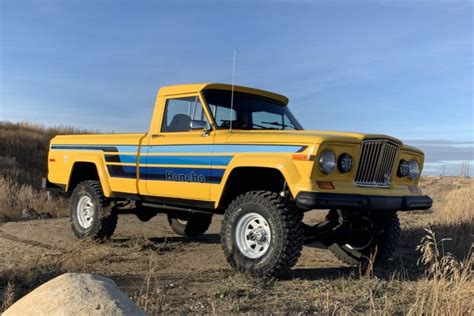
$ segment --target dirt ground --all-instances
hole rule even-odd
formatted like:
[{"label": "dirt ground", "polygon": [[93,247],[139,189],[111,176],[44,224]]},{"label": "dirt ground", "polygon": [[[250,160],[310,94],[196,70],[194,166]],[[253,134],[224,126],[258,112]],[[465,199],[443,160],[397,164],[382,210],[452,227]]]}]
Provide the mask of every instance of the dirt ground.
[{"label": "dirt ground", "polygon": [[[176,236],[169,227],[165,215],[159,215],[144,224],[133,215],[122,215],[119,219],[118,227],[111,240],[103,244],[97,244],[88,240],[79,241],[73,236],[68,218],[0,223],[0,283],[8,279],[16,285],[15,292],[19,297],[33,286],[65,271],[99,273],[112,278],[134,301],[151,314],[163,313],[208,313],[260,311],[265,312],[311,313],[316,312],[330,313],[339,311],[360,312],[370,311],[386,295],[401,293],[423,276],[423,270],[416,265],[417,256],[415,248],[424,234],[423,227],[429,225],[431,213],[426,212],[400,213],[403,232],[400,248],[389,265],[376,270],[377,278],[367,279],[361,276],[359,269],[342,264],[328,251],[314,244],[305,246],[301,258],[289,277],[283,280],[255,280],[231,271],[220,249],[220,230],[221,216],[215,216],[208,233],[196,240]],[[317,211],[305,215],[305,221],[313,222],[322,216]],[[388,281],[398,274],[403,285]],[[400,304],[409,299],[405,293],[398,298]]]}]

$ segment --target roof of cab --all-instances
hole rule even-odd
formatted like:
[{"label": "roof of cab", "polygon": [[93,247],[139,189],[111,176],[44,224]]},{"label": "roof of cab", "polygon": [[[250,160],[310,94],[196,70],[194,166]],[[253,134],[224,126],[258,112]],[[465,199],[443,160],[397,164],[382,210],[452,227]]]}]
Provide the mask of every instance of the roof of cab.
[{"label": "roof of cab", "polygon": [[[195,93],[208,89],[232,90],[232,85],[220,83],[198,83],[196,84],[189,84],[175,85],[165,86],[160,88],[158,94],[160,96],[167,96],[180,94]],[[267,91],[248,87],[234,85],[234,91],[236,91],[254,94],[277,100],[285,104],[288,104],[288,98],[282,95]]]}]

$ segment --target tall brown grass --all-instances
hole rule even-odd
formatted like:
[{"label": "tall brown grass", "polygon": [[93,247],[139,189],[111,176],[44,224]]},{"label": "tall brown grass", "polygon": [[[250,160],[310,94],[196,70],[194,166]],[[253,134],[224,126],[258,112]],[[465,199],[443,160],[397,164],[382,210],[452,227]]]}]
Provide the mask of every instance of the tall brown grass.
[{"label": "tall brown grass", "polygon": [[66,215],[68,209],[66,199],[59,197],[55,197],[45,192],[34,189],[33,186],[25,184],[21,185],[8,178],[0,177],[0,221],[6,221],[17,220],[22,216],[23,210],[27,210],[29,214],[33,212],[40,213],[47,213],[55,217],[62,217]]},{"label": "tall brown grass", "polygon": [[52,198],[45,192],[41,191],[41,179],[47,175],[47,158],[49,141],[56,135],[63,134],[85,133],[85,131],[67,127],[56,127],[48,128],[41,125],[25,122],[15,123],[0,121],[0,220],[14,220],[20,218],[24,209],[33,210],[37,212],[47,212],[57,216],[65,214],[65,202],[60,198]]},{"label": "tall brown grass", "polygon": [[436,232],[437,236],[442,239],[449,238],[443,242],[443,246],[446,252],[450,252],[460,259],[466,258],[471,254],[474,240],[474,187],[471,185],[458,188],[446,193],[443,201],[439,203],[433,215],[433,225],[432,229]]},{"label": "tall brown grass", "polygon": [[3,301],[0,307],[0,310],[4,311],[14,303],[15,299],[15,287],[13,283],[9,282],[7,282],[7,284],[3,293],[2,298]]},{"label": "tall brown grass", "polygon": [[87,133],[84,131],[64,126],[54,127],[45,127],[41,125],[27,122],[12,123],[4,121],[0,121],[0,176],[13,179],[16,183],[29,185],[36,189],[40,189],[41,183],[41,178],[46,176],[47,170],[47,158],[49,142],[55,135],[68,134]]},{"label": "tall brown grass", "polygon": [[474,263],[474,259],[470,251],[464,260],[457,259],[451,254],[445,252],[445,243],[450,239],[438,239],[435,233],[431,229],[426,229],[427,234],[423,238],[420,244],[417,248],[421,253],[419,263],[425,266],[427,276],[418,282],[415,299],[410,309],[409,314],[414,315],[466,315],[472,312],[474,293],[474,286],[472,278],[472,270]]}]

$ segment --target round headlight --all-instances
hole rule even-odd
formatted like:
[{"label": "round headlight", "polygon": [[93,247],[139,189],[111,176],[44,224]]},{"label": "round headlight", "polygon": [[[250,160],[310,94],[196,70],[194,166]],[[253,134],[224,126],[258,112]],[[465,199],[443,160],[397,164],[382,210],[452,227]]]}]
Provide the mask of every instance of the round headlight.
[{"label": "round headlight", "polygon": [[413,159],[409,161],[409,178],[412,180],[417,178],[420,172],[420,169],[418,161],[414,159]]},{"label": "round headlight", "polygon": [[344,153],[339,156],[337,164],[338,168],[338,170],[342,173],[346,173],[352,170],[352,158],[349,154],[345,153]]},{"label": "round headlight", "polygon": [[319,162],[319,166],[321,171],[326,174],[329,174],[335,169],[336,165],[336,156],[333,151],[327,150],[320,155]]},{"label": "round headlight", "polygon": [[409,162],[403,159],[400,161],[398,169],[397,174],[399,177],[406,177],[409,173]]}]

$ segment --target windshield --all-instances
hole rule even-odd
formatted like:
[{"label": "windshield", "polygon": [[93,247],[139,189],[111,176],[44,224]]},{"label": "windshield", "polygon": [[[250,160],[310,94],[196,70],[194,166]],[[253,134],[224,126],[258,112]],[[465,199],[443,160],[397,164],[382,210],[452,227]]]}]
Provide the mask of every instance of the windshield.
[{"label": "windshield", "polygon": [[229,129],[232,121],[232,129],[251,130],[301,130],[303,129],[291,113],[287,106],[278,101],[260,96],[241,92],[234,92],[233,103],[233,109],[231,110],[231,102],[232,92],[228,90],[214,90],[210,89],[204,91],[204,97],[215,120],[217,129]]}]

